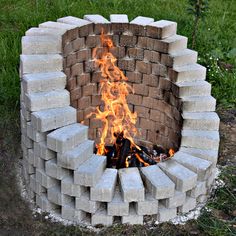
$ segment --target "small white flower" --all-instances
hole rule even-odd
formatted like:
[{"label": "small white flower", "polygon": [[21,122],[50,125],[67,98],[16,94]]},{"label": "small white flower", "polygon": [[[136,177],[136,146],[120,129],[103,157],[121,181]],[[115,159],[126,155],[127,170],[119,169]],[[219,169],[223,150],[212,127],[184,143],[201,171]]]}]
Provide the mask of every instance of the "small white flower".
[{"label": "small white flower", "polygon": [[210,28],[208,28],[208,31],[210,31]]}]

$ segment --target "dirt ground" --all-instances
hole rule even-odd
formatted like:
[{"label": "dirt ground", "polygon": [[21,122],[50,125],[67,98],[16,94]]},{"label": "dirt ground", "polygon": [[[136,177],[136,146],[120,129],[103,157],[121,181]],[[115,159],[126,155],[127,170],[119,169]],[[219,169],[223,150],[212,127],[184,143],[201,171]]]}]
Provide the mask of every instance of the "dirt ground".
[{"label": "dirt ground", "polygon": [[[107,228],[102,228],[99,233],[94,232],[77,226],[64,226],[59,223],[53,223],[45,219],[45,215],[36,214],[34,217],[28,205],[20,196],[20,191],[17,187],[16,166],[21,155],[20,142],[20,129],[18,119],[13,117],[5,121],[0,121],[0,236],[31,235],[104,235],[177,235],[235,235],[232,230],[233,234],[225,234],[220,232],[232,232],[230,231],[205,231],[204,226],[205,218],[198,221],[192,220],[181,226],[170,224],[172,223],[163,223],[157,226],[150,227],[146,225],[140,226],[117,225]],[[219,159],[220,166],[230,166],[235,167],[236,163],[236,109],[225,111],[218,111],[221,119],[220,130],[221,139]],[[236,208],[232,209],[232,202],[228,211],[220,210],[216,211],[214,216],[216,220],[212,223],[220,221],[222,224],[226,221],[235,222],[236,212]],[[236,227],[236,223],[231,223],[232,227]],[[235,194],[236,188],[231,193]],[[223,214],[223,223],[221,222]],[[220,233],[210,233],[212,232],[218,232]]]}]

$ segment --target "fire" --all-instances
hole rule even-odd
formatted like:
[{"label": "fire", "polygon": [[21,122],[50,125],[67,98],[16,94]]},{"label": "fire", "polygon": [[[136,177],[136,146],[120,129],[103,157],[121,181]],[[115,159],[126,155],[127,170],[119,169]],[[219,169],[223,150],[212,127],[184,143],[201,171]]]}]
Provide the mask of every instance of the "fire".
[{"label": "fire", "polygon": [[103,79],[100,82],[100,90],[101,98],[104,103],[104,106],[102,110],[98,107],[94,113],[96,118],[102,120],[103,126],[101,132],[100,142],[97,146],[97,154],[102,155],[106,153],[105,149],[105,145],[108,139],[110,143],[114,143],[116,139],[114,135],[123,132],[123,137],[131,141],[131,146],[141,149],[134,143],[133,137],[139,132],[135,126],[137,118],[137,114],[130,111],[127,101],[127,97],[129,93],[134,93],[133,88],[126,82],[128,79],[120,69],[115,65],[117,60],[114,56],[109,50],[114,46],[112,40],[108,36],[104,34],[102,29],[102,33],[100,37],[102,46],[107,48],[101,56],[101,58],[97,58],[97,47],[93,52],[93,57],[97,66],[100,68]]},{"label": "fire", "polygon": [[169,150],[169,156],[172,157],[173,157],[173,156],[175,152],[171,147]]}]

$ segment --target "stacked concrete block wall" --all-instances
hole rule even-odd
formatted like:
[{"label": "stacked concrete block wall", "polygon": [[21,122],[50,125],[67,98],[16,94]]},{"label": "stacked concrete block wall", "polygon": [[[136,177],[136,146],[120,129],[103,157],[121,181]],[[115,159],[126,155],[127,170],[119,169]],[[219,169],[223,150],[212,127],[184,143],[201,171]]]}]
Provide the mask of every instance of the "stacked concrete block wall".
[{"label": "stacked concrete block wall", "polygon": [[[129,23],[127,15],[111,15],[110,21],[99,15],[85,15],[83,19],[70,16],[58,19],[57,22],[46,22],[28,30],[22,40],[22,54],[20,60],[21,98],[21,121],[23,160],[23,174],[29,195],[43,211],[60,213],[61,217],[78,223],[83,223],[111,225],[118,218],[122,223],[142,224],[145,215],[152,215],[159,221],[167,221],[178,214],[187,212],[194,208],[198,202],[205,200],[214,180],[219,140],[219,119],[215,111],[215,99],[210,96],[211,86],[205,80],[206,69],[196,63],[197,53],[187,48],[187,38],[176,34],[176,23],[168,21],[155,21],[151,18],[138,16]],[[117,63],[127,76],[136,93],[130,95],[128,99],[131,109],[137,112],[139,118],[137,126],[141,129],[144,141],[169,147],[181,148],[170,161],[142,168],[127,168],[118,170],[106,168],[106,157],[93,154],[94,145],[98,138],[99,122],[85,118],[96,106],[101,105],[98,82],[101,76],[92,59],[92,51],[100,44],[101,27],[112,37],[116,47],[111,49],[118,59]]]}]

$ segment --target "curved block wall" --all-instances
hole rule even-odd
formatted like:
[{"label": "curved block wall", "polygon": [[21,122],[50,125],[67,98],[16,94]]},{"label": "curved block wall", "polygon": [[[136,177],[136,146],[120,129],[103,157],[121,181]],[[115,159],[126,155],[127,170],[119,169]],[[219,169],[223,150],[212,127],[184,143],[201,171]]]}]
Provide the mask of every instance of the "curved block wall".
[{"label": "curved block wall", "polygon": [[[21,87],[21,119],[23,162],[23,172],[29,194],[43,211],[57,211],[63,218],[78,222],[109,225],[118,220],[123,223],[142,224],[144,215],[153,215],[160,221],[167,221],[182,212],[187,212],[195,207],[197,203],[205,200],[215,176],[219,139],[219,119],[215,112],[215,99],[210,95],[211,87],[205,80],[206,69],[196,63],[197,53],[187,48],[187,38],[176,34],[177,23],[163,20],[154,22],[154,19],[146,17],[137,17],[129,23],[126,15],[110,15],[110,21],[99,15],[85,15],[83,19],[72,17],[59,18],[57,22],[46,22],[28,30],[22,40],[22,51],[20,67]],[[143,131],[143,141],[161,144],[165,147],[181,147],[171,160],[151,166],[140,168],[110,169],[106,168],[106,157],[93,154],[94,143],[97,139],[99,124],[85,118],[87,113],[101,103],[98,92],[99,71],[95,67],[91,55],[93,48],[99,44],[99,36],[102,27],[110,34],[115,43],[114,53],[117,57],[120,68],[124,70],[136,92],[128,98],[130,107],[139,114],[137,127]]]}]

